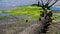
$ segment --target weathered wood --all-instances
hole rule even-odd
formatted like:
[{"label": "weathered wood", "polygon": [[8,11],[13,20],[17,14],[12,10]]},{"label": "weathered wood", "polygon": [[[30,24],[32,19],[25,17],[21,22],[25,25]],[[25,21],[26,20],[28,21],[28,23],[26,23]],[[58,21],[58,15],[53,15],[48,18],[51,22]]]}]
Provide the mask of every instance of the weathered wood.
[{"label": "weathered wood", "polygon": [[42,16],[41,21],[38,21],[30,26],[31,27],[28,27],[23,31],[20,33],[18,34],[40,34],[44,33],[45,34],[48,26],[50,25],[45,23],[47,22],[46,21]]},{"label": "weathered wood", "polygon": [[42,29],[43,29],[44,24],[45,23],[41,21],[37,21],[37,23],[33,24],[29,27],[25,29],[25,30],[18,34],[40,34]]}]

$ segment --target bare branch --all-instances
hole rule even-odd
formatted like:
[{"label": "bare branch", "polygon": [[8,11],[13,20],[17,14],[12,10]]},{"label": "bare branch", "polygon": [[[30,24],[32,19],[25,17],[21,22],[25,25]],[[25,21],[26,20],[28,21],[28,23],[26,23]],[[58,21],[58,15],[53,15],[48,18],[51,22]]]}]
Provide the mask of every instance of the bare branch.
[{"label": "bare branch", "polygon": [[45,6],[48,6],[52,0],[47,0],[47,4],[46,2]]},{"label": "bare branch", "polygon": [[54,0],[56,1],[47,8],[49,8],[53,6],[58,0]]},{"label": "bare branch", "polygon": [[41,0],[42,5],[44,5],[44,4],[43,0]]},{"label": "bare branch", "polygon": [[41,5],[42,9],[45,10],[43,0],[41,0],[40,4],[41,2]]},{"label": "bare branch", "polygon": [[43,0],[41,0],[41,6],[44,11],[46,7],[48,9],[50,10],[50,6],[51,7],[59,0],[54,0],[56,2],[53,2],[49,7],[49,5],[53,0],[47,0],[46,4],[44,4]]},{"label": "bare branch", "polygon": [[45,9],[43,0],[41,0],[41,4],[43,4],[41,6],[44,11]]}]

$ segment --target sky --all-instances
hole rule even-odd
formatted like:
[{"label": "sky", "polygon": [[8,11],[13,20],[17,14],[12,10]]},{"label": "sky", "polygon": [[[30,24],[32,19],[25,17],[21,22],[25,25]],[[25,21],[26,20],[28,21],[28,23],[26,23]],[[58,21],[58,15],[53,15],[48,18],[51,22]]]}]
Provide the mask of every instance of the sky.
[{"label": "sky", "polygon": [[[29,4],[33,4],[37,3],[37,0],[0,0],[0,9],[4,9],[16,6],[24,5]],[[59,0],[56,4],[57,5],[59,5],[60,3],[58,2],[60,2]],[[45,1],[47,0],[43,0]]]},{"label": "sky", "polygon": [[35,0],[0,0],[0,9],[10,8],[11,7],[23,5],[29,4],[38,3],[33,1]]}]

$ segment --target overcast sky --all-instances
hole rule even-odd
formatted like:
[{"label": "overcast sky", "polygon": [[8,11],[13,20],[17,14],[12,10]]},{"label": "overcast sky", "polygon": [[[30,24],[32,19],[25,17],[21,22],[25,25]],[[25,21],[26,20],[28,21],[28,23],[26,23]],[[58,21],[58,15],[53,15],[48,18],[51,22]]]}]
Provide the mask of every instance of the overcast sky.
[{"label": "overcast sky", "polygon": [[[33,4],[38,2],[34,0],[0,0],[0,9],[3,8],[8,8],[12,6],[16,6],[28,4]],[[60,1],[59,1],[55,4],[58,5],[60,4]]]}]

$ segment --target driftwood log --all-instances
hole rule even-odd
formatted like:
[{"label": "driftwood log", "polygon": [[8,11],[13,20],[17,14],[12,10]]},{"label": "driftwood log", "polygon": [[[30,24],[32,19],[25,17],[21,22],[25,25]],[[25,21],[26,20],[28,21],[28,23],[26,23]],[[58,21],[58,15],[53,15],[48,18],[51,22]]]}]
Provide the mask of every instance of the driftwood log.
[{"label": "driftwood log", "polygon": [[[46,13],[42,13],[42,15],[41,18],[40,18],[41,20],[40,21],[38,20],[35,24],[32,24],[30,27],[27,27],[25,30],[18,34],[42,34],[43,33],[43,34],[46,34],[46,31],[47,31],[48,27],[50,25],[49,22],[51,22],[51,18],[49,18],[49,15],[47,15]],[[48,14],[49,14],[49,13]],[[48,18],[47,18],[48,17]]]},{"label": "driftwood log", "polygon": [[[27,27],[26,29],[18,34],[41,34],[43,32],[45,34],[43,31],[46,31],[44,30],[44,27],[46,24],[45,24],[46,22],[45,22],[45,19],[43,17],[41,21],[37,21],[37,23],[32,24],[30,27]],[[42,31],[43,30],[43,31]]]}]

